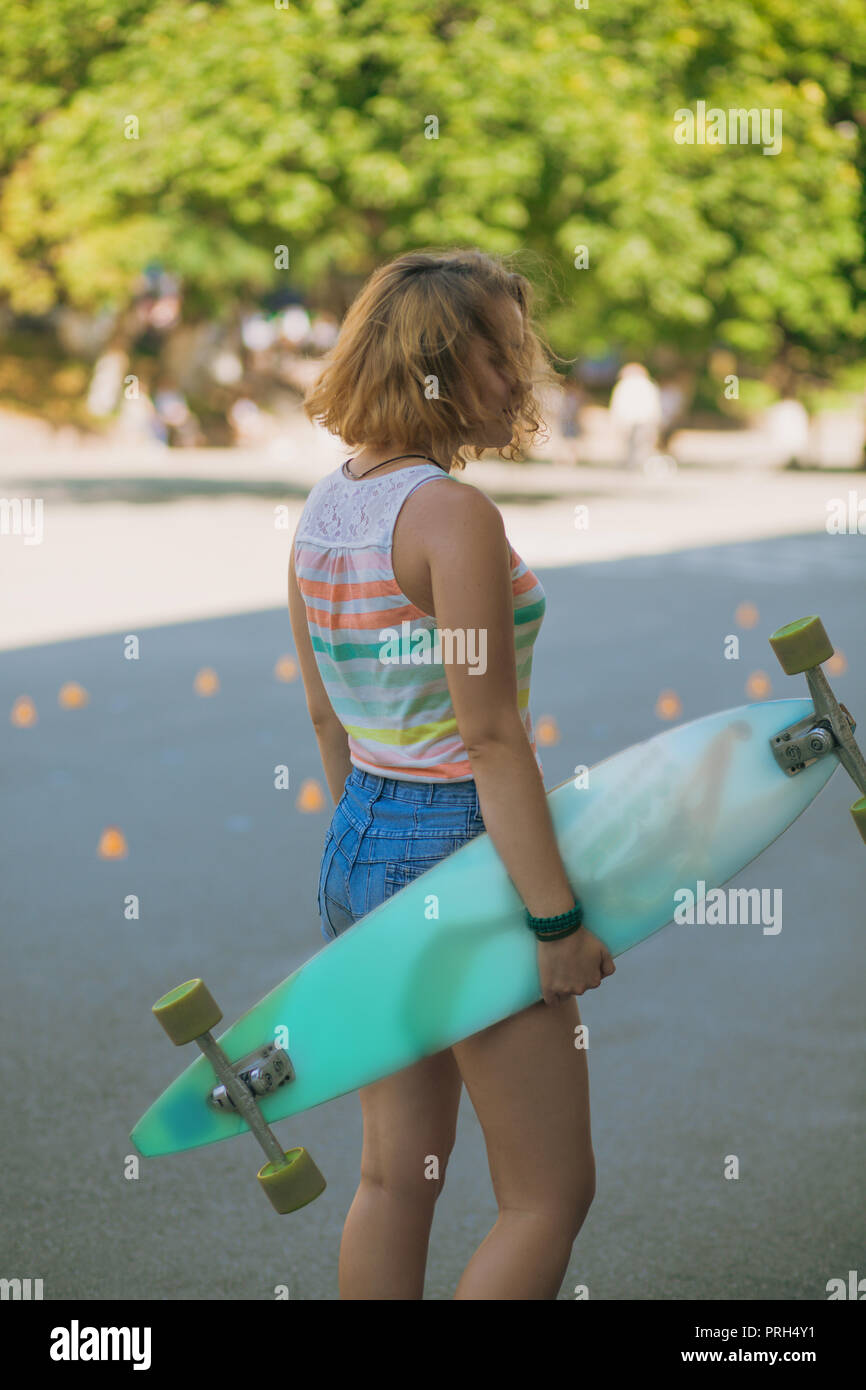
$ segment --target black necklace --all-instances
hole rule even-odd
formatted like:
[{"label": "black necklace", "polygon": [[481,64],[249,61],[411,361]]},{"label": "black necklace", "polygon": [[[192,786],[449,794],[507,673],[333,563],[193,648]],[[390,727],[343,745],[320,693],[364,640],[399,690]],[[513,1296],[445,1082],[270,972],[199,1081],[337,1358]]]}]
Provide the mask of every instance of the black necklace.
[{"label": "black necklace", "polygon": [[[436,464],[446,472],[448,471],[443,465],[436,460],[428,456],[417,454],[404,454],[384,461],[370,469],[366,470],[364,475],[355,475],[348,471],[348,476],[356,480],[359,480],[377,469],[397,460],[403,458],[420,458],[425,459]],[[352,459],[345,462],[344,468],[348,470],[348,466]]]}]

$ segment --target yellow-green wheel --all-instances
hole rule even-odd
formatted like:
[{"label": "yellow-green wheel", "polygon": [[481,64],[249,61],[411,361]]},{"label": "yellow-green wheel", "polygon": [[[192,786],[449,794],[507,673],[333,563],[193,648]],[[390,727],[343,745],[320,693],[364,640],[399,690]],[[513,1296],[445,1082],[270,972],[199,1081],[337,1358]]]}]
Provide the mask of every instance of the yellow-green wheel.
[{"label": "yellow-green wheel", "polygon": [[835,652],[819,617],[811,616],[796,621],[778,630],[768,639],[784,671],[789,675],[794,675],[818,666],[829,659]]},{"label": "yellow-green wheel", "polygon": [[186,982],[161,997],[153,1007],[152,1011],[171,1040],[177,1045],[183,1045],[213,1029],[222,1017],[221,1011],[201,979],[197,978]]},{"label": "yellow-green wheel", "polygon": [[866,841],[866,797],[862,797],[851,806],[851,813],[861,837]]},{"label": "yellow-green wheel", "polygon": [[298,1209],[313,1201],[324,1191],[326,1184],[324,1177],[306,1150],[300,1146],[286,1152],[284,1165],[277,1166],[272,1161],[264,1165],[257,1175],[275,1210],[282,1215]]}]

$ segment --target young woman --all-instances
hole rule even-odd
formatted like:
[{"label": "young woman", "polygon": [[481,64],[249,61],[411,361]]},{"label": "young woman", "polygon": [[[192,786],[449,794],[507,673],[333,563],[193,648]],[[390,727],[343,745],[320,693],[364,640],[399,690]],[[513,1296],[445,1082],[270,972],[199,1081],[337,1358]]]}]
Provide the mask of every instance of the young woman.
[{"label": "young woman", "polygon": [[[466,1040],[360,1091],[364,1123],[360,1184],[345,1223],[338,1268],[341,1299],[422,1299],[431,1222],[455,1136],[459,1097],[464,1082],[484,1133],[499,1216],[459,1280],[456,1299],[555,1299],[595,1189],[586,1052],[575,1047],[576,998],[615,970],[605,946],[585,929],[556,844],[528,708],[532,650],[544,610],[544,590],[508,543],[499,511],[483,492],[448,475],[466,465],[462,448],[505,450],[521,421],[533,433],[540,427],[532,384],[550,374],[531,320],[531,286],[525,278],[479,251],[429,251],[406,254],[374,272],[352,305],[322,374],[305,402],[305,412],[359,451],[312,488],[293,540],[289,580],[290,614],[306,696],[335,810],[325,845],[318,890],[323,937],[331,939],[477,833],[488,832],[539,936],[537,952],[542,1001]],[[458,630],[486,642],[486,663],[388,664],[380,659],[383,628]],[[439,1157],[439,1179],[428,1177],[428,1155]]]}]

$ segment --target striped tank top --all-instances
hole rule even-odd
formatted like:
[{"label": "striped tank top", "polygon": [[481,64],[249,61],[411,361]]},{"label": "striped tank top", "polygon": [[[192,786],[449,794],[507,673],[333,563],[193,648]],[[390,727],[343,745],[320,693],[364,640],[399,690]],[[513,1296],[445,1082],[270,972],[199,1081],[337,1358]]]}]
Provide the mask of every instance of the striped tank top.
[{"label": "striped tank top", "polygon": [[[314,484],[301,514],[294,540],[295,570],[318,668],[332,707],[348,735],[350,759],[355,768],[396,780],[433,782],[466,781],[474,777],[459,733],[445,674],[445,663],[452,658],[480,665],[483,649],[466,635],[465,651],[450,645],[451,634],[438,635],[435,619],[415,606],[399,588],[390,560],[395,521],[406,498],[428,480],[443,477],[443,470],[433,463],[418,463],[369,480],[353,481],[339,468]],[[538,580],[510,546],[518,697],[529,741],[543,777],[528,709],[533,646],[543,618],[546,599]]]}]

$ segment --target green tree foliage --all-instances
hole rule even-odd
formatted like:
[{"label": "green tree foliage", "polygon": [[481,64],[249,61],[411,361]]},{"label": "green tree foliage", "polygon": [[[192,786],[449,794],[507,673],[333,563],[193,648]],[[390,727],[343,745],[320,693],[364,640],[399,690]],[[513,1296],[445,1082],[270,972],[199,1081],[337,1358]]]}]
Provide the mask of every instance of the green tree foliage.
[{"label": "green tree foliage", "polygon": [[[558,271],[546,321],[552,342],[568,355],[620,343],[636,353],[663,342],[689,357],[722,343],[758,363],[792,352],[803,364],[858,356],[866,331],[863,258],[866,101],[866,9],[860,0],[807,5],[780,0],[591,0],[584,10],[560,0],[239,0],[190,4],[183,0],[9,0],[0,10],[0,292],[18,312],[43,312],[60,301],[91,309],[125,304],[139,268],[155,259],[183,276],[189,304],[209,313],[280,283],[274,248],[288,247],[291,278],[341,310],[371,267],[402,250],[428,244],[476,244],[498,253],[526,248]],[[679,144],[674,138],[675,112],[703,101],[709,107],[782,111],[783,149],[769,157],[755,144]]]}]

